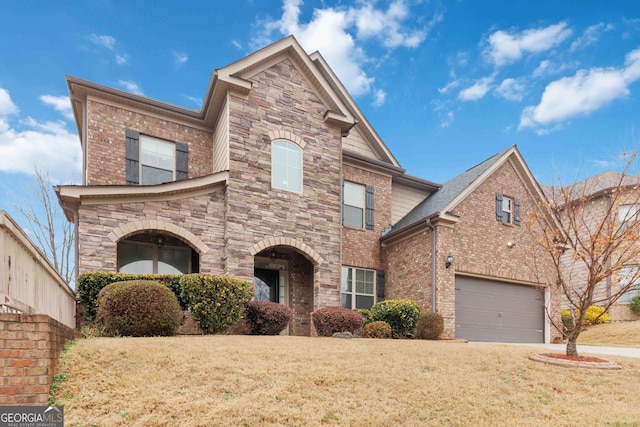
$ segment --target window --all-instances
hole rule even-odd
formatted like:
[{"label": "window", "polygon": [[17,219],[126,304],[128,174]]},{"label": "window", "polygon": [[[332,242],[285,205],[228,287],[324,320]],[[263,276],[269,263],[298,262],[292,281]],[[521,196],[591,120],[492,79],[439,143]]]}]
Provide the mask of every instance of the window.
[{"label": "window", "polygon": [[618,211],[618,221],[620,225],[627,226],[633,225],[637,223],[640,219],[640,204],[630,204],[628,205],[620,205]]},{"label": "window", "polygon": [[341,306],[347,308],[354,309],[358,308],[369,309],[375,302],[375,271],[355,268],[351,267],[342,267],[341,288]]},{"label": "window", "polygon": [[520,203],[517,198],[507,197],[500,193],[496,193],[496,220],[509,224],[519,225],[521,224],[520,215]]},{"label": "window", "polygon": [[272,144],[272,187],[300,193],[302,192],[302,149],[294,143],[284,140],[275,140]]},{"label": "window", "polygon": [[344,182],[343,207],[343,225],[356,228],[363,228],[364,221],[365,201],[365,186],[346,181]]},{"label": "window", "polygon": [[151,185],[164,183],[174,181],[175,165],[175,144],[170,142],[142,135],[140,137],[140,176],[142,185]]},{"label": "window", "polygon": [[125,141],[126,155],[126,183],[130,185],[154,185],[188,178],[188,145],[184,143],[167,141],[149,136],[140,134],[136,131],[127,128]]},{"label": "window", "polygon": [[160,246],[156,244],[131,241],[124,241],[118,244],[118,272],[137,274],[182,274],[189,273],[191,269],[191,249],[184,247]]},{"label": "window", "polygon": [[640,277],[637,266],[628,266],[622,268],[619,273],[619,283],[620,289],[631,284],[634,288],[624,293],[619,300],[619,302],[624,303],[630,303],[632,298],[637,295],[640,295]]}]

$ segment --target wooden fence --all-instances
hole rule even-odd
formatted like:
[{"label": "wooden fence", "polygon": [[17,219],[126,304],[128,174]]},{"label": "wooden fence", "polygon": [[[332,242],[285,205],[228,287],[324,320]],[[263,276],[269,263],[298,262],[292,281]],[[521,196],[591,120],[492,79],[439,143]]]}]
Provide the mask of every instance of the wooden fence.
[{"label": "wooden fence", "polygon": [[75,293],[64,280],[44,255],[33,243],[25,233],[5,211],[0,210],[0,259],[2,263],[0,267],[0,313],[44,314],[61,323],[71,328],[75,328],[76,297]]}]

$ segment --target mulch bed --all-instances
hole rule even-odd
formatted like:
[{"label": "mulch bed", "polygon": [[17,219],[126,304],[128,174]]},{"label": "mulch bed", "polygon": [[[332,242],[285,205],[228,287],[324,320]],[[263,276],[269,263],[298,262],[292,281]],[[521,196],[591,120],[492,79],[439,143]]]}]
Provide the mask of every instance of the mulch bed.
[{"label": "mulch bed", "polygon": [[621,366],[614,362],[608,360],[595,357],[583,356],[569,356],[565,354],[551,353],[543,353],[539,354],[530,355],[529,359],[540,362],[566,367],[577,367],[595,369],[622,369]]}]

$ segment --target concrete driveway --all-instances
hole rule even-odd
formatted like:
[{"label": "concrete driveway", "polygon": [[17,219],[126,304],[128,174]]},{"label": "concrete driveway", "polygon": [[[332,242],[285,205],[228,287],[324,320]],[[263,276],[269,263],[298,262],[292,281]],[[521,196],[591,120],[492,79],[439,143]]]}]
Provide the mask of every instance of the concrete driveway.
[{"label": "concrete driveway", "polygon": [[[586,345],[581,345],[577,345],[577,350],[579,355],[594,355],[596,354],[640,358],[640,348],[628,347],[610,347]],[[566,344],[540,344],[534,343],[530,344],[522,343],[480,343],[483,344],[490,344],[511,345],[524,346],[545,349],[559,353],[565,353],[566,349]]]}]

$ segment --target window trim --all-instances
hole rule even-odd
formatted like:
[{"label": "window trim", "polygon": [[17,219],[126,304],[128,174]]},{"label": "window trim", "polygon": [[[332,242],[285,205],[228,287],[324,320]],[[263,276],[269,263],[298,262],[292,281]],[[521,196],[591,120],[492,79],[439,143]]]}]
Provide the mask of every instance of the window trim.
[{"label": "window trim", "polygon": [[[275,189],[287,191],[299,194],[303,193],[304,180],[303,177],[304,175],[303,148],[291,140],[280,138],[272,140],[271,145],[271,185],[272,189]],[[284,167],[286,168],[287,178],[289,178],[289,172],[292,167],[287,161],[286,164],[276,162],[275,150],[278,143],[285,143],[287,149],[291,147],[296,149],[299,156],[299,190],[291,188],[288,183],[286,186],[281,186],[276,182],[275,177],[276,166]]]},{"label": "window trim", "polygon": [[[377,288],[378,274],[377,270],[343,265],[341,268],[340,299],[340,303],[341,307],[352,309],[357,309],[357,296],[373,297],[372,305],[378,302]],[[357,292],[356,283],[357,283],[356,276],[357,271],[370,272],[373,278],[373,288],[371,294],[365,293]],[[343,286],[342,279],[344,270],[352,270],[351,291],[347,292],[343,291]],[[342,303],[342,296],[343,294],[351,296],[351,307],[344,307]]]},{"label": "window trim", "polygon": [[[625,265],[618,273],[619,280],[618,281],[618,290],[622,287],[627,285],[624,271],[629,270],[639,269],[640,265]],[[638,289],[632,289],[622,294],[618,300],[618,303],[625,304],[631,304],[631,299],[637,295],[640,295],[640,288]],[[635,281],[636,285],[640,285],[640,277],[636,277]]]},{"label": "window trim", "polygon": [[[175,143],[167,140],[143,134],[140,134],[139,139],[139,148],[140,152],[139,157],[139,169],[140,185],[156,185],[162,183],[147,183],[143,182],[143,168],[147,167],[163,171],[171,172],[172,176],[172,180],[163,182],[163,183],[176,181],[177,169],[176,165],[177,157],[177,148]],[[146,141],[147,143],[151,142],[166,145],[172,147],[172,169],[167,169],[146,163],[143,160],[143,147]]]},{"label": "window trim", "polygon": [[[521,225],[520,212],[520,202],[518,198],[510,196],[506,196],[501,193],[496,193],[496,220],[508,225]],[[505,209],[508,205],[510,209]],[[508,204],[504,203],[508,201]]]},{"label": "window trim", "polygon": [[[365,217],[367,209],[366,207],[367,205],[367,187],[364,185],[353,181],[343,180],[342,208],[342,224],[343,226],[355,229],[364,229],[366,225],[366,219]],[[351,203],[347,203],[346,198],[346,185],[356,186],[362,189],[362,206],[358,206]],[[345,224],[345,217],[344,213],[346,205],[352,208],[360,209],[362,212],[360,225]]]}]

